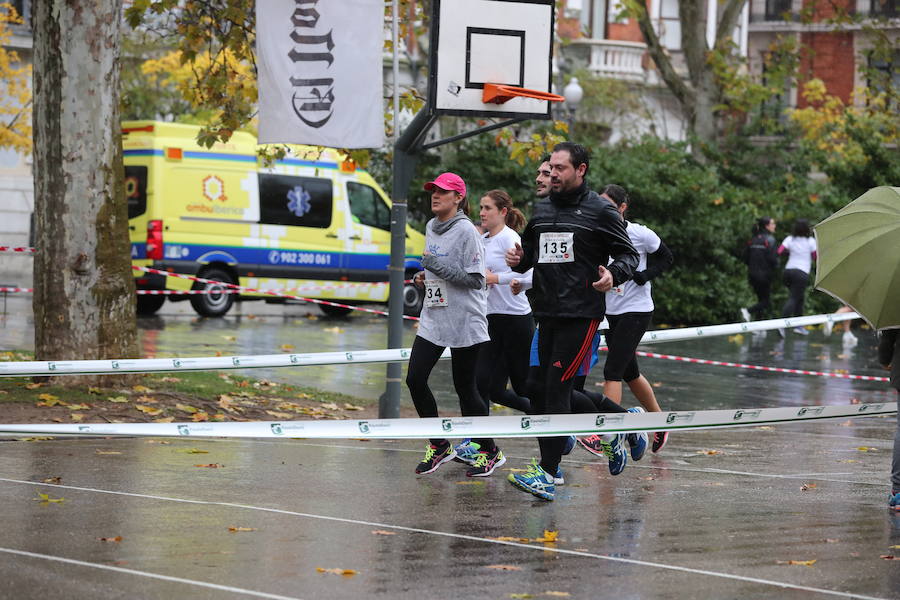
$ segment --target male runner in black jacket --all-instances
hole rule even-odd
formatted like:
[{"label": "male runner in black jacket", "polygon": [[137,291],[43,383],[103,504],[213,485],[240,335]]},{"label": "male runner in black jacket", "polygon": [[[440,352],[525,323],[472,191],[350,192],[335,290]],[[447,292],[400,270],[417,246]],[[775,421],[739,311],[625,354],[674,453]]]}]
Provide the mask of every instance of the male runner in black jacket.
[{"label": "male runner in black jacket", "polygon": [[[533,288],[527,293],[540,328],[538,347],[541,376],[535,388],[530,391],[534,414],[571,414],[571,394],[577,369],[591,349],[591,341],[605,313],[605,291],[630,279],[640,259],[627,234],[624,222],[613,205],[588,188],[585,178],[589,165],[589,157],[585,148],[575,143],[565,142],[556,146],[551,156],[551,191],[549,197],[539,201],[522,235],[522,245],[508,250],[506,261],[516,272],[524,272],[533,267]],[[539,442],[541,453],[541,464],[533,464],[525,474],[509,475],[513,484],[545,500],[552,500],[555,491],[552,474],[556,474],[566,437],[540,437]]]}]

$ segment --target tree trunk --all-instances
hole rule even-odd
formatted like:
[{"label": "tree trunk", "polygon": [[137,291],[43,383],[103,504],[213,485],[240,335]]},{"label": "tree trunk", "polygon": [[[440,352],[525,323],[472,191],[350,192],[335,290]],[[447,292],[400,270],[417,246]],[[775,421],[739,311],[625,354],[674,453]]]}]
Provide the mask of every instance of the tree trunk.
[{"label": "tree trunk", "polygon": [[[36,246],[34,277],[35,355],[40,360],[64,360],[136,357],[138,352],[135,313],[135,288],[131,272],[126,200],[123,191],[123,170],[118,100],[120,36],[122,0],[42,0],[33,4],[34,56],[34,171]],[[60,377],[55,383],[70,385],[97,384],[98,376]]]}]

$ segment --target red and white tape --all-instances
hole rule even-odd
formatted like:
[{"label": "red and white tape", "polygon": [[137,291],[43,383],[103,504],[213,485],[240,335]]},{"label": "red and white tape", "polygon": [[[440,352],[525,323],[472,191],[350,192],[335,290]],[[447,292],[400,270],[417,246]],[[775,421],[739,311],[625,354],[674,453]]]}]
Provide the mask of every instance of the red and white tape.
[{"label": "red and white tape", "polygon": [[34,288],[7,287],[0,287],[0,293],[32,293]]},{"label": "red and white tape", "polygon": [[647,352],[637,351],[636,355],[643,357],[655,358],[688,363],[728,367],[769,372],[816,376],[854,380],[885,382],[889,381],[888,377],[860,375],[846,373],[815,371],[765,366],[695,358]]},{"label": "red and white tape", "polygon": [[36,252],[36,249],[32,247],[24,247],[4,246],[0,246],[0,252],[5,253],[21,253],[32,254]]},{"label": "red and white tape", "polygon": [[[172,273],[148,267],[131,266],[133,270],[179,278],[201,283],[216,284],[241,292],[268,295],[289,299],[293,299],[313,303],[355,310],[383,316],[387,316],[388,312],[378,310],[329,301],[289,294],[275,290],[258,289],[241,286],[235,284],[213,280],[177,273]],[[403,315],[403,319],[418,321],[417,317]]]}]

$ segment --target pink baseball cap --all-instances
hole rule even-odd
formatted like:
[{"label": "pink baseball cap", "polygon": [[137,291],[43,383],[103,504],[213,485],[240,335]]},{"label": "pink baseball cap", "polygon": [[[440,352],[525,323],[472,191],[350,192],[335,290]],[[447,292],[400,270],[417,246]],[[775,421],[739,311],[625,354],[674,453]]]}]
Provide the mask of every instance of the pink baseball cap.
[{"label": "pink baseball cap", "polygon": [[454,173],[447,172],[441,174],[433,181],[424,184],[423,189],[426,191],[432,191],[436,187],[449,191],[455,191],[464,196],[466,195],[466,186],[462,178]]}]

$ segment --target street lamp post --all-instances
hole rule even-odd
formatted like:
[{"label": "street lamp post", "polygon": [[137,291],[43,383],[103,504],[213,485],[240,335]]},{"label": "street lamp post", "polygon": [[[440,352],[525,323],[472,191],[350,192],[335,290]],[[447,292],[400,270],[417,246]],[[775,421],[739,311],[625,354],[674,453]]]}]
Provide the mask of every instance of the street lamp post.
[{"label": "street lamp post", "polygon": [[566,85],[563,91],[563,95],[565,99],[565,103],[568,113],[568,122],[570,133],[574,124],[576,111],[583,97],[584,93],[583,89],[580,85],[576,77],[572,77]]}]

